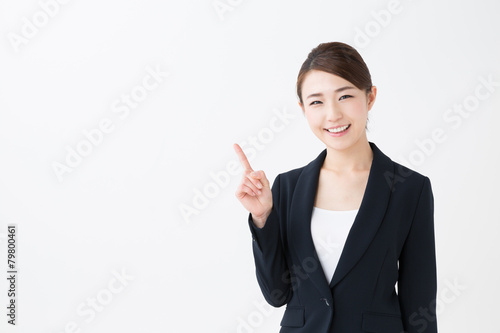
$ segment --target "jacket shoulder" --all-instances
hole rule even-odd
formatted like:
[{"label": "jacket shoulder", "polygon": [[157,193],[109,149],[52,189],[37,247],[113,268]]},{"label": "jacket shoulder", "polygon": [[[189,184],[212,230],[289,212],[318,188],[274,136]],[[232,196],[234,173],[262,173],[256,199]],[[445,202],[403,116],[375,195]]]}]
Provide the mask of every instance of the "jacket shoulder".
[{"label": "jacket shoulder", "polygon": [[393,190],[399,188],[403,187],[412,188],[421,188],[427,180],[430,184],[430,180],[429,177],[415,170],[397,162],[392,161],[394,168],[394,175]]},{"label": "jacket shoulder", "polygon": [[279,175],[281,184],[286,184],[287,187],[294,186],[296,183],[300,175],[305,168],[305,166],[301,167],[296,168],[277,174]]},{"label": "jacket shoulder", "polygon": [[281,179],[291,180],[293,179],[297,179],[301,172],[304,170],[305,166],[303,166],[280,173]]}]

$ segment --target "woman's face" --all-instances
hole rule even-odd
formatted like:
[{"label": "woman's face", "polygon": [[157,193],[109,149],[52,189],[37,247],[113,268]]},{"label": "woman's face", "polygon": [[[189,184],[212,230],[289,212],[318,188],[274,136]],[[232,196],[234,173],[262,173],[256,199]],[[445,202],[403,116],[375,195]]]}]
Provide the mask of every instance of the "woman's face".
[{"label": "woman's face", "polygon": [[[359,143],[366,139],[366,125],[368,112],[373,105],[376,95],[376,87],[372,86],[372,92],[367,95],[365,91],[357,88],[350,82],[338,76],[319,70],[311,70],[306,76],[303,82],[302,89],[302,95],[303,105],[300,105],[304,112],[310,127],[314,134],[327,146],[337,150],[342,150],[353,146],[357,143]],[[334,129],[332,133],[326,129]]]}]

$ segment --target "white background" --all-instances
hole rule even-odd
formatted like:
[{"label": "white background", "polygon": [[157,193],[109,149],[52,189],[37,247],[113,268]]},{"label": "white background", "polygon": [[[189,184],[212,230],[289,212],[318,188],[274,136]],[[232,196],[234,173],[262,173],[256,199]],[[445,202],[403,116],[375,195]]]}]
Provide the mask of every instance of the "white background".
[{"label": "white background", "polygon": [[[235,142],[249,150],[249,136],[263,139],[250,162],[255,170],[264,170],[272,183],[277,174],[307,164],[325,148],[312,133],[296,102],[295,87],[297,72],[311,49],[322,42],[343,41],[357,48],[370,69],[379,96],[370,114],[368,138],[391,158],[430,177],[435,199],[435,223],[438,265],[438,319],[440,332],[498,332],[500,263],[499,159],[500,53],[499,1],[398,1],[393,9],[390,1],[256,1],[252,0],[160,1],[0,1],[0,304],[1,332],[176,332],[277,332],[284,308],[275,309],[265,304],[256,280],[246,212],[234,195],[242,173],[228,175],[227,165],[238,161],[232,146]],[[18,264],[17,326],[7,325],[7,224],[17,224]],[[86,143],[85,131],[93,131],[106,118],[113,126],[75,166],[58,178],[53,165],[66,165],[68,151]],[[290,116],[282,131],[265,136],[276,112]],[[132,93],[144,97],[125,117],[122,96]],[[154,89],[147,91],[140,87],[150,70],[162,72]],[[447,138],[424,151],[419,143],[428,142],[439,128]],[[480,79],[496,82],[489,92]],[[455,106],[465,110],[462,117],[450,111]],[[124,282],[115,281],[117,273],[128,276]],[[216,10],[214,4],[226,4],[226,11]],[[193,209],[183,216],[182,207]]]}]

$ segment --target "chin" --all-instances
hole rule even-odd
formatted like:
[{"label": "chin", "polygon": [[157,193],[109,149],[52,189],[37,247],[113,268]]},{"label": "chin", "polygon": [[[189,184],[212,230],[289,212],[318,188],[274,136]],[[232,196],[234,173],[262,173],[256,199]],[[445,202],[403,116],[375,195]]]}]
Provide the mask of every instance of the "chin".
[{"label": "chin", "polygon": [[345,150],[353,146],[353,143],[349,142],[341,142],[335,143],[325,142],[326,146],[330,147],[332,149],[340,151]]},{"label": "chin", "polygon": [[333,139],[327,138],[325,141],[325,138],[321,138],[321,141],[328,147],[332,149],[338,150],[340,151],[348,149],[354,146],[358,143],[361,138],[361,137],[356,138],[350,137],[339,137],[337,138],[331,138]]}]

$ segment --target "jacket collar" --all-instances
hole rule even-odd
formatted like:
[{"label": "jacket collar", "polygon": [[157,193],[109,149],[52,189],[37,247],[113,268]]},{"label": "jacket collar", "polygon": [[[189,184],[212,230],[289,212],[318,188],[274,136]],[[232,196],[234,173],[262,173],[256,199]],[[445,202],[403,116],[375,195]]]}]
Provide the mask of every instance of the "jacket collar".
[{"label": "jacket collar", "polygon": [[317,191],[320,170],[327,154],[326,147],[315,159],[305,166],[298,178],[292,199],[289,217],[290,221],[288,234],[289,246],[295,250],[300,262],[301,269],[307,273],[322,295],[328,296],[332,294],[329,288],[333,288],[353,267],[362,256],[368,247],[383,219],[391,195],[394,175],[394,165],[391,159],[379,150],[375,143],[369,142],[371,148],[373,152],[373,158],[366,187],[360,207],[350,231],[332,279],[329,285],[326,279],[313,243],[311,231],[311,223],[312,211]]}]

